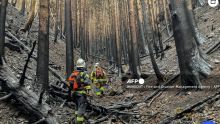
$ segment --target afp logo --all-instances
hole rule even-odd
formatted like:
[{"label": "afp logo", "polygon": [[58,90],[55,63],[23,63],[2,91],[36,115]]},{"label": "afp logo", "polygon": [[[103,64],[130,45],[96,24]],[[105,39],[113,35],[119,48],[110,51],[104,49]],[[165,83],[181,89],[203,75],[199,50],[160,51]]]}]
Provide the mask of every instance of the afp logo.
[{"label": "afp logo", "polygon": [[141,84],[141,85],[145,83],[144,79],[142,78],[138,79],[128,79],[127,83],[130,84],[137,84],[137,83]]}]

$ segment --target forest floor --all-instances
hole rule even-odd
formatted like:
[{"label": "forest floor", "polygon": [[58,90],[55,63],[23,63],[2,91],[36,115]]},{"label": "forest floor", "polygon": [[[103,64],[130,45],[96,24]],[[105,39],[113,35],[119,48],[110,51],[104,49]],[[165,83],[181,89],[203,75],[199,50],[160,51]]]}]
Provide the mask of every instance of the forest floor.
[{"label": "forest floor", "polygon": [[[171,89],[162,92],[152,101],[142,102],[125,111],[141,113],[134,117],[139,120],[140,123],[147,124],[155,124],[160,122],[164,119],[181,111],[185,108],[219,91],[219,88],[212,88],[210,89],[204,89],[201,91],[191,91],[184,95],[179,95],[179,90]],[[197,23],[200,30],[209,40],[201,46],[205,50],[220,40],[220,10],[208,6],[204,6],[195,10]],[[114,74],[110,75],[114,80],[110,85],[113,91],[121,91],[120,94],[112,96],[106,96],[101,98],[95,97],[90,101],[95,104],[105,106],[115,105],[117,102],[122,104],[129,101],[141,101],[155,91],[147,88],[145,91],[133,90],[125,90],[122,86],[121,80]],[[38,22],[36,17],[30,32],[27,36],[26,34],[18,30],[23,27],[28,17],[21,16],[15,8],[10,5],[9,4],[7,12],[7,31],[9,31],[25,44],[31,48],[34,41],[37,41]],[[20,105],[13,100],[0,103],[0,124],[20,124],[32,122],[28,115],[19,110]],[[220,124],[220,101],[218,100],[212,104],[208,104],[202,109],[186,114],[182,119],[172,121],[175,123],[201,123],[201,121],[208,119],[213,119]],[[175,43],[173,38],[163,44],[173,47],[165,52],[165,57],[161,61],[158,57],[157,62],[161,72],[169,78],[173,75],[177,75],[179,73],[177,55],[176,57]],[[65,77],[65,45],[64,40],[58,40],[58,44],[53,42],[53,33],[51,30],[50,35],[50,64],[61,76]],[[25,61],[27,57],[27,53],[21,47],[21,50],[15,51],[6,47],[6,59],[7,63],[11,68],[18,79],[22,72]],[[203,85],[216,85],[220,80],[220,50],[218,50],[208,56],[210,62],[213,67],[213,70],[210,76],[206,79],[201,80]],[[61,124],[68,123],[74,115],[74,110],[66,106],[60,107],[62,103],[61,101],[54,101],[48,100],[47,102],[53,110],[57,119]],[[25,80],[25,87],[39,94],[41,85],[35,83],[36,73],[36,61],[32,58],[28,66],[31,67],[27,70],[27,74],[28,79]],[[153,78],[147,78],[145,81],[146,85],[153,85],[157,83],[153,75],[154,75],[149,56],[141,59],[142,66],[141,67],[143,72]],[[50,77],[49,79],[51,84],[55,84],[59,80],[50,73]],[[89,57],[88,67],[88,71],[91,72],[91,63],[93,63],[92,57]],[[78,59],[79,54],[76,50],[74,60]],[[180,85],[180,81],[178,80],[172,86]],[[107,63],[102,61],[101,65],[106,67]],[[162,39],[166,39],[165,34]],[[123,122],[115,122],[119,124]],[[50,95],[47,95],[48,98]]]}]

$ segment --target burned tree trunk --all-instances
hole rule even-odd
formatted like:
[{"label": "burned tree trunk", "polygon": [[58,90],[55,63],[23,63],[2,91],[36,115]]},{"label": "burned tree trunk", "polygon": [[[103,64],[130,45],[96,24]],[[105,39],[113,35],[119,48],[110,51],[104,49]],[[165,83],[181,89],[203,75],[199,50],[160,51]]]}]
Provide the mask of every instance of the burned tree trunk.
[{"label": "burned tree trunk", "polygon": [[39,24],[38,41],[38,48],[37,65],[37,80],[39,84],[42,84],[42,91],[40,95],[39,103],[43,102],[42,101],[42,97],[44,93],[48,88],[49,84],[48,80],[49,78],[49,74],[48,70],[49,64],[49,0],[40,0],[39,20]]},{"label": "burned tree trunk", "polygon": [[0,3],[1,1],[0,8],[0,18],[1,16],[0,21],[0,65],[4,64],[3,63],[4,51],[5,37],[5,28],[6,14],[6,7],[7,9],[8,0],[1,0]]},{"label": "burned tree trunk", "polygon": [[81,58],[85,60],[85,35],[84,30],[85,32],[85,19],[84,21],[85,15],[85,3],[86,1],[85,0],[81,0],[80,3],[80,25],[79,29],[80,31],[79,38],[80,44],[81,54]]},{"label": "burned tree trunk", "polygon": [[24,17],[25,13],[25,4],[26,4],[25,0],[22,0],[22,3],[20,12]]},{"label": "burned tree trunk", "polygon": [[165,54],[163,50],[162,33],[161,35],[162,32],[160,32],[160,27],[161,27],[160,23],[159,14],[161,13],[159,7],[160,9],[159,2],[158,0],[156,3],[156,9],[157,7],[156,12],[156,17],[157,15],[156,20],[156,31],[159,43],[159,47],[161,52],[161,61],[163,57],[164,59]]},{"label": "burned tree trunk", "polygon": [[28,20],[23,29],[20,29],[25,32],[28,31],[28,33],[30,29],[34,20],[35,16],[35,10],[36,0],[32,0],[31,3],[31,9],[32,9]]},{"label": "burned tree trunk", "polygon": [[132,68],[133,76],[138,77],[140,76],[140,72],[138,70],[138,57],[137,59],[138,55],[137,42],[136,30],[135,23],[134,6],[134,0],[130,0],[128,1],[129,13],[130,26],[131,38],[131,55],[132,53],[130,60],[131,58],[132,64]]},{"label": "burned tree trunk", "polygon": [[0,82],[2,85],[4,90],[11,93],[12,94],[12,98],[15,98],[18,102],[22,104],[22,110],[33,117],[34,117],[34,120],[31,120],[31,124],[32,123],[40,119],[44,118],[46,123],[49,124],[58,124],[58,123],[54,117],[54,116],[52,113],[52,109],[44,102],[40,106],[38,103],[38,99],[39,99],[37,95],[31,91],[28,90],[24,87],[20,87],[18,82],[19,82],[13,73],[6,64],[2,66],[0,64]]},{"label": "burned tree trunk", "polygon": [[[153,46],[152,40],[153,38],[148,35],[147,39],[146,37],[148,47],[149,53],[151,60],[152,65],[157,78],[159,82],[163,81],[163,77],[164,77],[162,73],[160,71],[156,62],[155,58],[154,57],[153,48],[152,44]],[[147,18],[146,8],[146,4],[145,1],[142,1],[141,5],[142,3],[143,12],[144,20],[144,24],[146,28],[147,32],[148,30],[147,34],[152,34],[152,30],[151,32],[149,25],[149,22]]]},{"label": "burned tree trunk", "polygon": [[59,17],[59,0],[56,0],[56,12],[55,25],[55,31],[54,38],[54,42],[57,42],[58,33],[58,29]]},{"label": "burned tree trunk", "polygon": [[198,25],[197,25],[193,11],[193,10],[192,6],[193,8],[192,0],[188,0],[187,7],[187,8],[189,11],[188,15],[189,14],[190,23],[192,27],[193,31],[193,35],[196,41],[197,45],[203,44],[203,43],[207,41],[206,37],[203,36],[205,35],[202,35],[198,28]]},{"label": "burned tree trunk", "polygon": [[192,23],[189,16],[189,10],[187,7],[187,2],[189,2],[190,1],[182,0],[171,0],[171,7],[172,19],[174,34],[174,36],[178,58],[180,70],[181,80],[182,85],[187,86],[201,86],[200,77],[209,75],[211,71],[211,67],[204,59],[201,55],[198,44],[197,44],[195,39],[193,36],[193,30],[191,24]]},{"label": "burned tree trunk", "polygon": [[146,44],[145,40],[146,42],[145,38],[143,26],[143,18],[141,5],[140,0],[137,0],[137,4],[136,2],[137,6],[138,18],[139,29],[141,34],[141,40],[140,45],[141,51],[140,52],[144,54],[146,53],[146,50],[147,52],[145,45],[146,47],[145,42]]},{"label": "burned tree trunk", "polygon": [[72,33],[73,35],[72,28],[72,20],[71,5],[71,0],[65,0],[65,8],[66,6],[65,10],[66,14],[65,12],[65,17],[66,33],[66,70],[67,76],[68,78],[71,74],[74,68],[73,55],[73,37]]},{"label": "burned tree trunk", "polygon": [[63,16],[62,11],[62,4],[61,3],[63,2],[60,1],[59,9],[59,13],[60,19],[59,17],[60,30],[60,39],[64,38],[63,37],[63,20],[62,22],[63,18],[62,20]]},{"label": "burned tree trunk", "polygon": [[121,45],[119,33],[119,21],[118,19],[120,15],[117,13],[119,13],[118,8],[118,1],[114,1],[115,7],[114,13],[115,23],[115,33],[116,47],[116,57],[118,69],[118,76],[121,77],[121,68],[122,70],[121,63]]}]

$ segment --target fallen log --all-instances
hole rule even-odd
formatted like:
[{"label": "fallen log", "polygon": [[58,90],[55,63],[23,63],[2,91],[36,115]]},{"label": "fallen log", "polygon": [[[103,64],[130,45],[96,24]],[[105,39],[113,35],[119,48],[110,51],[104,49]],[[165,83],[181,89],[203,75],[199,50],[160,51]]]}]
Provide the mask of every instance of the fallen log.
[{"label": "fallen log", "polygon": [[107,115],[107,116],[100,118],[96,120],[88,120],[90,124],[95,124],[100,123],[107,120],[110,116],[111,115]]},{"label": "fallen log", "polygon": [[141,102],[133,101],[135,102],[131,102],[122,104],[118,104],[111,106],[105,108],[109,109],[118,109],[131,108],[135,105]]},{"label": "fallen log", "polygon": [[0,98],[0,101],[4,101],[8,99],[12,96],[12,93],[10,93]]},{"label": "fallen log", "polygon": [[19,53],[21,53],[21,47],[16,44],[15,44],[12,42],[10,41],[12,40],[6,37],[7,40],[8,39],[7,41],[6,39],[5,45],[5,47],[9,48],[10,50],[15,51]]},{"label": "fallen log", "polygon": [[216,43],[207,50],[206,53],[209,54],[213,53],[214,51],[220,47],[220,41],[219,41]]},{"label": "fallen log", "polygon": [[174,34],[172,34],[162,42],[164,43],[168,41],[172,38]]},{"label": "fallen log", "polygon": [[153,98],[155,97],[153,96],[155,96],[162,91],[163,91],[166,89],[162,86],[166,86],[172,84],[179,76],[179,74],[178,74],[174,76],[169,80],[162,85],[161,88],[160,88],[155,91],[150,95],[145,98],[144,101],[145,102]]},{"label": "fallen log", "polygon": [[176,114],[172,116],[167,118],[160,122],[160,124],[169,124],[174,120],[182,118],[184,115],[185,114],[190,112],[194,110],[193,109],[201,105],[210,101],[214,101],[220,98],[220,91],[219,91],[213,95],[210,96],[204,99],[202,99],[202,100],[195,103],[186,108],[182,111],[181,112]]},{"label": "fallen log", "polygon": [[5,63],[4,65],[0,66],[0,82],[2,82],[2,86],[4,90],[9,91],[14,97],[17,101],[23,105],[23,107],[22,107],[28,114],[29,115],[33,116],[37,120],[44,118],[46,118],[46,120],[47,124],[58,124],[52,113],[52,109],[44,102],[40,105],[38,103],[38,97],[35,93],[31,91],[26,89],[25,87],[21,87],[19,86],[19,82],[18,80],[13,73]]},{"label": "fallen log", "polygon": [[[96,112],[104,114],[111,114],[109,113],[113,114],[117,114],[132,115],[136,115],[139,113],[135,113],[122,111],[117,110],[113,107],[106,107],[95,105],[89,102],[88,110],[89,109],[90,109]],[[49,93],[52,95],[55,95],[63,99],[67,99],[67,101],[70,101],[75,98],[70,97],[72,98],[70,98],[68,93],[66,92],[64,91],[66,90],[60,90],[59,88],[59,91],[52,90],[51,89]],[[133,103],[134,102],[130,103],[133,104]]]}]

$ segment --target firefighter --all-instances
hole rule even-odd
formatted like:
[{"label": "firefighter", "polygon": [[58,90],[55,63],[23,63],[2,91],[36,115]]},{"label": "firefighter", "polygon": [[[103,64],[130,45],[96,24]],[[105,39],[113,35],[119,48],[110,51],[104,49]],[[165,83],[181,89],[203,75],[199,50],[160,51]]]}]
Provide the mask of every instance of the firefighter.
[{"label": "firefighter", "polygon": [[106,91],[106,90],[108,87],[107,83],[107,79],[105,71],[99,66],[99,63],[95,63],[93,70],[91,73],[90,77],[91,77],[92,82],[94,85],[95,86],[94,89],[96,95],[99,96],[103,95],[104,91]]},{"label": "firefighter", "polygon": [[88,106],[87,95],[88,95],[87,90],[88,90],[92,87],[90,86],[91,82],[91,79],[90,81],[89,76],[86,71],[86,64],[84,60],[80,58],[79,60],[78,58],[76,65],[77,69],[73,71],[73,72],[69,78],[68,79],[69,84],[68,85],[70,89],[71,93],[71,97],[73,97],[73,99],[76,105],[76,110],[75,112],[76,118],[75,120],[77,124],[79,124],[84,123],[85,119],[85,115],[87,104]]}]

